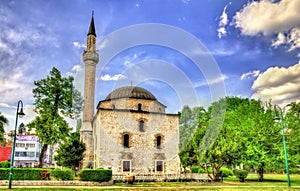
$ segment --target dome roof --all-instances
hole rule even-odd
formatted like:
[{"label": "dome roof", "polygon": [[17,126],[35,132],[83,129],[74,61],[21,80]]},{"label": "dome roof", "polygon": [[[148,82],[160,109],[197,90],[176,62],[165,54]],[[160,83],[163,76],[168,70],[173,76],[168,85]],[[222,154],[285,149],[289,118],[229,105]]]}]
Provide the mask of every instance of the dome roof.
[{"label": "dome roof", "polygon": [[143,99],[156,100],[155,96],[152,94],[147,90],[143,88],[134,86],[126,86],[117,89],[113,91],[107,96],[105,100],[110,100],[122,98],[130,98]]}]

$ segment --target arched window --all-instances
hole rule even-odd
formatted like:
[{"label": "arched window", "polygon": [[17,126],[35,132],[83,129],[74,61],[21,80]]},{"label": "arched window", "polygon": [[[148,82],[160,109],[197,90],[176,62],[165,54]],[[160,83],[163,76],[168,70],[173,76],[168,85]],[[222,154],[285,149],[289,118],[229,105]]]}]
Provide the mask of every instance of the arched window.
[{"label": "arched window", "polygon": [[138,105],[138,111],[142,111],[142,104],[140,102]]},{"label": "arched window", "polygon": [[140,132],[144,132],[144,121],[142,119],[139,123],[139,128]]},{"label": "arched window", "polygon": [[124,134],[123,137],[123,145],[125,148],[129,148],[129,135],[128,134]]},{"label": "arched window", "polygon": [[113,103],[112,105],[112,109],[114,110],[115,109],[115,105]]},{"label": "arched window", "polygon": [[157,136],[156,139],[156,145],[157,149],[161,149],[161,138],[162,140],[161,136]]}]

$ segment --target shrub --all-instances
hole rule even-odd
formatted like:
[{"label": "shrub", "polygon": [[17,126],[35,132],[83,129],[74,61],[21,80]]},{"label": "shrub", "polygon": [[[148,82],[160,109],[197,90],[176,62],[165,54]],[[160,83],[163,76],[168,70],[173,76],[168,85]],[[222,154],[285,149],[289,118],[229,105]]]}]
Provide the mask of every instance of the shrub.
[{"label": "shrub", "polygon": [[101,182],[104,181],[108,181],[112,179],[112,170],[110,169],[98,169],[94,170],[90,169],[82,169],[80,173],[80,177],[82,181],[97,181]]},{"label": "shrub", "polygon": [[65,168],[67,169],[62,170],[58,168],[54,168],[56,169],[52,170],[50,176],[56,179],[61,180],[73,180],[74,178],[74,173],[71,169]]},{"label": "shrub", "polygon": [[248,171],[246,170],[233,169],[235,170],[233,172],[236,177],[240,179],[239,180],[240,182],[244,182],[248,174]]},{"label": "shrub", "polygon": [[200,168],[199,167],[198,173],[202,174],[205,173],[206,173],[204,169]]},{"label": "shrub", "polygon": [[223,166],[220,170],[222,171],[222,176],[224,177],[228,177],[233,175],[233,173],[231,169],[224,167]]},{"label": "shrub", "polygon": [[[41,180],[41,176],[42,172],[44,169],[32,168],[14,168],[13,171],[12,179],[15,180]],[[8,168],[1,168],[0,171],[0,180],[7,180],[9,177],[10,169]]]},{"label": "shrub", "polygon": [[10,163],[7,161],[2,161],[4,162],[0,162],[0,168],[10,168]]},{"label": "shrub", "polygon": [[192,166],[190,167],[191,173],[198,173],[200,168],[197,166]]},{"label": "shrub", "polygon": [[300,174],[300,170],[296,168],[291,168],[290,170],[289,168],[289,173],[292,174]]}]

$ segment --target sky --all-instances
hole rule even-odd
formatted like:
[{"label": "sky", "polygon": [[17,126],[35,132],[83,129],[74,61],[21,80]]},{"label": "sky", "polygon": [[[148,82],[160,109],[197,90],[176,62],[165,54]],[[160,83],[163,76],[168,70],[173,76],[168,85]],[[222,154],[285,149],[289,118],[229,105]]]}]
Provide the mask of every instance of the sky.
[{"label": "sky", "polygon": [[17,104],[22,99],[26,115],[18,122],[29,123],[34,117],[34,100],[32,91],[35,81],[45,78],[54,66],[65,76],[73,75],[75,87],[83,93],[84,77],[84,64],[82,60],[82,54],[86,46],[87,34],[93,11],[97,38],[96,48],[100,58],[96,71],[95,105],[117,87],[134,85],[147,89],[162,103],[167,106],[167,113],[177,113],[184,105],[209,107],[210,103],[226,96],[234,96],[264,100],[283,106],[291,102],[299,101],[300,87],[300,0],[263,0],[259,1],[243,0],[236,1],[222,0],[100,0],[53,0],[49,1],[37,0],[0,0],[0,112],[10,121],[5,130],[14,129]]}]

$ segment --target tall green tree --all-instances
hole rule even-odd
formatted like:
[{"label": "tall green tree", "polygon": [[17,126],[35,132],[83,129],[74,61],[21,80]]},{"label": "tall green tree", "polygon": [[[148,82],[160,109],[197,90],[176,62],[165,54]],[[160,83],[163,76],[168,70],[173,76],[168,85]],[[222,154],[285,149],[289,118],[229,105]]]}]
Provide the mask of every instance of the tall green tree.
[{"label": "tall green tree", "polygon": [[285,123],[285,132],[287,144],[287,150],[290,168],[299,168],[296,166],[300,164],[300,155],[299,151],[300,145],[300,102],[296,103],[297,102],[293,102],[287,105],[288,110],[287,111],[284,119]]},{"label": "tall green tree", "polygon": [[8,120],[3,114],[2,115],[0,111],[0,142],[2,142],[4,137],[5,130],[4,129],[4,125],[7,125],[8,124]]},{"label": "tall green tree", "polygon": [[191,139],[192,136],[197,128],[198,128],[199,124],[202,125],[202,123],[199,123],[199,121],[204,120],[206,116],[205,117],[206,112],[204,108],[202,107],[196,107],[192,109],[188,106],[184,106],[181,112],[179,112],[179,117],[180,115],[179,122],[179,129],[180,139],[179,150],[183,150],[189,143]]},{"label": "tall green tree", "polygon": [[70,136],[61,144],[60,145],[54,158],[58,165],[61,166],[68,167],[74,170],[75,172],[76,167],[79,167],[80,162],[83,158],[84,155],[83,154],[85,150],[85,145],[80,139],[80,134],[77,130],[76,132],[70,134]]},{"label": "tall green tree", "polygon": [[73,82],[74,78],[72,76],[64,77],[61,74],[59,70],[53,67],[49,75],[45,78],[34,82],[36,88],[33,89],[35,111],[38,115],[35,119],[28,124],[29,130],[32,128],[35,128],[36,135],[38,136],[43,146],[42,147],[41,153],[39,161],[39,166],[42,167],[44,162],[46,152],[49,145],[53,145],[65,139],[69,135],[70,129],[67,122],[66,123],[65,117],[74,118],[78,116],[82,107],[82,99],[79,92],[74,88]]},{"label": "tall green tree", "polygon": [[236,123],[240,124],[243,148],[240,153],[241,163],[257,171],[258,179],[259,181],[263,181],[264,173],[266,169],[270,171],[279,168],[283,165],[282,161],[283,157],[281,130],[278,125],[274,120],[275,113],[272,108],[274,107],[269,103],[264,103],[253,99],[244,104],[239,106],[236,110],[236,114],[240,114],[235,117]]},{"label": "tall green tree", "polygon": [[[250,100],[246,98],[228,97],[213,103],[208,110],[209,118],[208,122],[204,120],[193,136],[189,146],[185,150],[180,153],[181,163],[185,165],[197,165],[208,172],[208,168],[212,168],[212,174],[207,175],[213,180],[218,180],[219,169],[224,165],[244,164],[251,167],[257,171],[260,179],[263,179],[264,168],[269,168],[276,167],[280,162],[281,156],[280,132],[273,120],[273,112],[271,107],[267,107],[262,102],[255,100]],[[220,115],[223,112],[225,116]],[[194,159],[196,154],[197,160]]]}]

